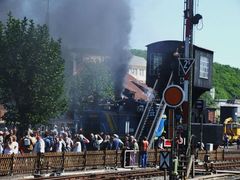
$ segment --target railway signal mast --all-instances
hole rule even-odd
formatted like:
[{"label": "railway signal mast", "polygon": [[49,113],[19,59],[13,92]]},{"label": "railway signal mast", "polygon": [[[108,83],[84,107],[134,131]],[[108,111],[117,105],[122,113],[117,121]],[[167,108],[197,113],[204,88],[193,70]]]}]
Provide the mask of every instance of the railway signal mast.
[{"label": "railway signal mast", "polygon": [[[193,57],[193,25],[194,25],[198,24],[199,20],[203,17],[199,14],[194,15],[193,8],[193,0],[185,0],[184,2],[185,6],[184,13],[184,28],[185,32],[184,41],[185,42],[184,47],[184,57],[185,61],[192,61]],[[192,114],[191,116],[192,108],[192,68],[190,68],[188,73],[184,76],[184,84],[185,100],[183,108],[184,114],[187,114],[187,143],[188,147],[187,150],[186,155],[189,161],[187,171],[187,178],[189,175],[190,171],[192,162],[191,155],[191,136],[192,138],[191,131],[191,124]]]},{"label": "railway signal mast", "polygon": [[[184,51],[184,58],[187,60],[193,57],[192,51],[193,31],[193,25],[191,22],[191,20],[193,16],[193,0],[185,0],[184,20],[185,40]],[[188,149],[190,148],[191,134],[191,118],[192,100],[191,102],[192,96],[192,69],[190,69],[189,72],[189,76],[185,76],[184,79],[184,90],[186,95],[184,96],[186,97],[185,102],[186,105],[184,106],[185,108],[183,109],[187,115],[187,135]],[[190,152],[191,151],[187,151],[187,156],[189,156],[188,152]]]}]

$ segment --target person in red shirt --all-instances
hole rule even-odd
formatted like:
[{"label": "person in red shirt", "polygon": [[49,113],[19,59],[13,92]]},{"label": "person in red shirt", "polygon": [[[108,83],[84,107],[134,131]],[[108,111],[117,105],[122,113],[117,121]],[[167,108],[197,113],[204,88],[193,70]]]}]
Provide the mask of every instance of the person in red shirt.
[{"label": "person in red shirt", "polygon": [[147,152],[149,144],[149,142],[148,142],[146,137],[144,137],[142,142],[141,151],[141,167],[146,168],[147,164]]}]

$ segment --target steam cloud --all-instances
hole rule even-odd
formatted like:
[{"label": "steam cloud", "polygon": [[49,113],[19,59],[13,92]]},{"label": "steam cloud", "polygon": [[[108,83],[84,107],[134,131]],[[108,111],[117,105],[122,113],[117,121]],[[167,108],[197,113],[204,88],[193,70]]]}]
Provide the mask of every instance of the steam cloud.
[{"label": "steam cloud", "polygon": [[49,24],[50,33],[51,33],[53,37],[62,39],[63,45],[69,48],[81,48],[96,49],[103,53],[108,54],[111,58],[110,65],[117,81],[115,84],[115,89],[119,94],[122,88],[123,78],[126,72],[128,63],[130,56],[127,49],[129,49],[129,34],[131,30],[131,20],[129,2],[128,0],[0,0],[0,16],[3,21],[9,11],[11,11],[13,16],[21,18],[26,17],[40,24]]}]

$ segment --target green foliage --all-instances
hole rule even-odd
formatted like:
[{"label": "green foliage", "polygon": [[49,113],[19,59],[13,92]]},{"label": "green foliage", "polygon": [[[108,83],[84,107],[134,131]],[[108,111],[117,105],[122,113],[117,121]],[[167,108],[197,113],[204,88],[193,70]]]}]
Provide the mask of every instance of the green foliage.
[{"label": "green foliage", "polygon": [[61,57],[61,43],[50,38],[48,30],[46,26],[35,25],[33,21],[25,18],[23,20],[15,19],[10,14],[6,24],[0,23],[0,57],[1,61],[0,68],[0,85],[1,91],[0,98],[0,102],[7,106],[8,113],[6,119],[8,122],[19,123],[24,127],[24,125],[39,123],[45,123],[51,118],[55,117],[65,110],[66,104],[65,97],[63,96],[64,90],[63,86],[64,84],[64,61]]},{"label": "green foliage", "polygon": [[131,48],[131,53],[136,56],[142,57],[146,59],[147,59],[147,51],[146,50],[132,49]]},{"label": "green foliage", "polygon": [[69,108],[77,110],[78,112],[86,108],[93,105],[95,106],[103,99],[113,99],[114,97],[113,82],[112,77],[107,64],[104,62],[81,62],[79,65],[79,72],[73,76],[70,85],[69,95],[69,99],[71,107]]},{"label": "green foliage", "polygon": [[217,106],[217,105],[212,97],[209,92],[206,92],[202,94],[199,99],[205,100],[203,101],[205,102],[207,107],[216,108]]},{"label": "green foliage", "polygon": [[215,87],[216,93],[216,99],[229,99],[240,98],[240,69],[231,67],[228,65],[222,65],[218,63],[214,63],[213,70],[213,87]]}]

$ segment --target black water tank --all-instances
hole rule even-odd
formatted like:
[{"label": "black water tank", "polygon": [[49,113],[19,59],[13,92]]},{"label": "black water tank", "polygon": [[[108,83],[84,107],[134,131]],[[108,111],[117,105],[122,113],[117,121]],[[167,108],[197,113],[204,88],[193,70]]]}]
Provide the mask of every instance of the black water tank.
[{"label": "black water tank", "polygon": [[[158,78],[159,82],[156,88],[160,96],[166,87],[169,78],[172,71],[174,72],[173,83],[177,85],[183,86],[183,77],[189,77],[183,71],[183,69],[177,57],[174,56],[175,52],[179,53],[181,58],[185,57],[184,56],[184,42],[180,41],[170,40],[165,41],[161,41],[157,42],[147,45],[147,71],[146,82],[148,86],[153,87],[156,79]],[[200,95],[206,91],[210,90],[212,87],[212,77],[213,55],[213,51],[198,47],[194,45],[193,48],[193,56],[195,61],[192,67],[193,71],[193,92],[192,96],[194,101],[198,99]]]},{"label": "black water tank", "polygon": [[201,140],[201,128],[202,130],[202,140],[205,145],[208,143],[211,143],[215,145],[220,145],[222,144],[223,130],[223,125],[221,124],[214,124],[210,123],[202,124],[202,129],[200,123],[192,123],[191,126],[192,133],[196,139],[195,140],[195,141],[200,142]]},{"label": "black water tank", "polygon": [[227,105],[225,106],[221,106],[220,111],[220,121],[222,124],[225,120],[226,119],[230,117],[235,121],[237,121],[237,113],[238,107],[233,105]]},{"label": "black water tank", "polygon": [[158,91],[161,95],[162,93],[166,87],[169,78],[172,71],[174,71],[174,79],[175,83],[173,84],[179,84],[179,80],[178,75],[179,64],[178,59],[173,56],[173,53],[176,52],[177,48],[181,47],[182,43],[181,41],[160,41],[162,42],[157,42],[147,45],[147,73],[146,82],[148,86],[153,87],[156,79],[158,78],[159,82],[156,88],[157,92]]}]

